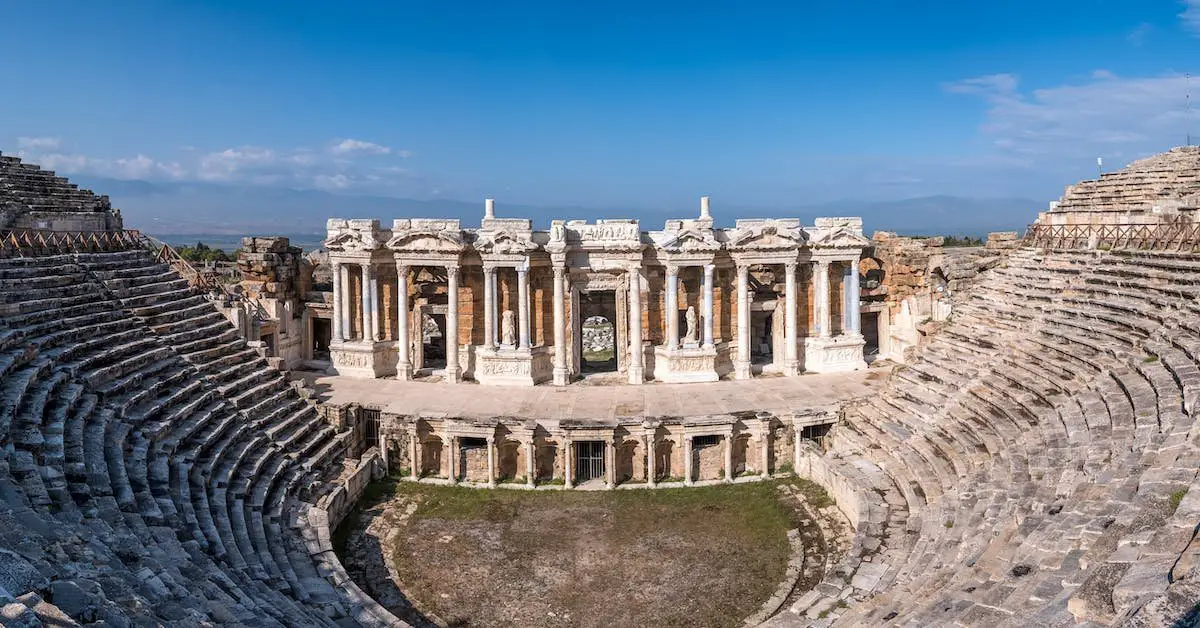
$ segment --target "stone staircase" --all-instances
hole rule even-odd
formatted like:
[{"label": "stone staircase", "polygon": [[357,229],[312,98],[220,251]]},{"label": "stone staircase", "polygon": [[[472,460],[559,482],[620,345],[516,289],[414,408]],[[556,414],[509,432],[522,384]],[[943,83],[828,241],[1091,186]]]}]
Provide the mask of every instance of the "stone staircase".
[{"label": "stone staircase", "polygon": [[180,277],[143,250],[0,260],[0,521],[0,606],[51,621],[56,607],[78,622],[105,620],[111,625],[148,622],[171,625],[226,624],[308,626],[354,623],[355,613],[314,562],[308,512],[330,487],[320,479],[324,473],[336,474],[346,442],[281,377],[239,339],[226,321]]},{"label": "stone staircase", "polygon": [[1185,616],[1200,597],[1197,527],[1200,522],[1200,428],[1193,419],[1200,393],[1200,260],[1181,254],[1138,252],[1047,252],[1023,248],[979,283],[913,364],[896,370],[881,395],[852,404],[834,433],[832,452],[812,455],[814,466],[859,530],[843,573],[830,575],[817,591],[775,618],[771,625],[1072,625],[1076,623],[1162,625]]},{"label": "stone staircase", "polygon": [[[23,163],[19,158],[0,154],[0,198],[5,199],[5,203],[0,205],[0,210],[44,212],[106,212],[112,209],[107,196],[98,196],[87,190],[80,189],[66,179],[32,164]],[[0,219],[0,229],[8,226],[6,221]],[[9,215],[10,220],[16,217],[14,213]]]}]

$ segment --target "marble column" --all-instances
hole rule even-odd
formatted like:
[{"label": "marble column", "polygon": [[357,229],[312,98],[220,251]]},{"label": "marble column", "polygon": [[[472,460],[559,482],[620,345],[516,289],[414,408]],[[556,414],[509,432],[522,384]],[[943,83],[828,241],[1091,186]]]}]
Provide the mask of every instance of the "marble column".
[{"label": "marble column", "polygon": [[517,268],[518,288],[519,349],[526,350],[530,348],[530,312],[529,303],[528,272],[529,268],[527,263]]},{"label": "marble column", "polygon": [[344,338],[343,326],[342,305],[344,284],[342,280],[342,272],[343,264],[339,262],[332,263],[333,289],[333,300],[331,321],[332,325],[332,342],[342,342]]},{"label": "marble column", "polygon": [[484,347],[490,350],[495,348],[494,341],[495,336],[494,332],[495,320],[495,299],[493,277],[495,272],[494,268],[484,266],[483,271],[484,313]]},{"label": "marble column", "polygon": [[573,487],[573,442],[569,439],[564,439],[563,444],[564,454],[563,452],[564,486],[569,489]]},{"label": "marble column", "polygon": [[615,444],[614,440],[610,438],[605,440],[605,471],[606,489],[614,489],[616,485],[616,475]]},{"label": "marble column", "polygon": [[536,472],[536,442],[534,437],[530,437],[530,439],[524,443],[526,446],[526,483],[529,488],[535,488],[536,484],[536,480],[535,476]]},{"label": "marble column", "polygon": [[849,261],[844,284],[844,292],[846,301],[845,310],[846,322],[843,333],[851,335],[861,335],[861,325],[859,272],[859,261],[857,258]]},{"label": "marble column", "polygon": [[337,314],[341,317],[344,340],[353,340],[354,336],[352,322],[352,286],[350,276],[350,264],[340,263],[341,271],[341,282],[343,293],[343,297],[341,300],[341,308]]},{"label": "marble column", "polygon": [[496,485],[495,462],[496,455],[495,448],[495,441],[493,436],[486,437],[487,455],[488,477],[487,486],[493,489]]},{"label": "marble column", "polygon": [[690,486],[693,484],[692,473],[692,456],[693,458],[692,444],[693,440],[691,436],[686,436],[682,439],[684,446],[683,456],[684,462],[683,477],[685,486]]},{"label": "marble column", "polygon": [[831,337],[831,310],[830,303],[829,260],[818,260],[816,264],[814,276],[814,288],[816,293],[819,335],[822,339]]},{"label": "marble column", "polygon": [[492,325],[492,334],[489,341],[491,347],[495,348],[499,343],[499,336],[500,332],[499,317],[500,298],[499,285],[499,269],[493,269],[490,278],[490,289],[493,300],[493,305],[490,314]]},{"label": "marble column", "polygon": [[565,290],[566,272],[563,266],[555,265],[553,269],[553,319],[555,347],[554,351],[553,384],[557,386],[566,386],[569,382],[569,373],[566,362],[567,350],[565,311]]},{"label": "marble column", "polygon": [[628,369],[629,384],[642,384],[644,379],[644,352],[642,342],[641,275],[641,266],[633,266],[628,270],[629,292],[629,334],[630,342],[629,347],[630,359]]},{"label": "marble column", "polygon": [[458,484],[458,474],[457,470],[459,454],[458,439],[456,436],[449,436],[446,440],[449,451],[449,479],[451,484]]},{"label": "marble column", "polygon": [[797,321],[798,291],[796,274],[797,270],[797,263],[789,263],[785,265],[786,281],[786,292],[785,299],[786,303],[785,334],[785,374],[791,376],[798,375],[797,341]]},{"label": "marble column", "polygon": [[725,443],[724,452],[724,466],[725,482],[733,482],[733,434],[731,433],[725,435],[724,439]]},{"label": "marble column", "polygon": [[458,290],[458,279],[459,267],[454,265],[446,267],[448,291],[447,295],[448,301],[446,320],[446,380],[450,383],[460,383],[459,359]]},{"label": "marble column", "polygon": [[679,349],[679,332],[678,279],[679,268],[672,264],[666,267],[666,303],[665,307],[667,320],[667,348],[671,350]]},{"label": "marble column", "polygon": [[749,290],[748,281],[749,267],[745,265],[737,265],[737,306],[738,310],[737,325],[738,338],[737,357],[734,366],[734,376],[738,379],[748,379],[752,378],[751,364],[750,329]]},{"label": "marble column", "polygon": [[413,377],[410,358],[411,352],[409,333],[409,324],[410,314],[408,302],[408,281],[409,267],[401,265],[397,267],[397,323],[398,339],[397,348],[398,352],[397,379],[402,380],[409,380]]},{"label": "marble column", "polygon": [[360,286],[362,325],[362,342],[372,342],[373,338],[372,334],[373,306],[371,299],[371,283],[373,272],[373,267],[368,264],[360,264]]},{"label": "marble column", "polygon": [[646,480],[649,487],[653,488],[657,485],[656,476],[657,472],[656,467],[657,441],[654,433],[648,433],[643,436],[644,450],[646,454]]},{"label": "marble column", "polygon": [[415,481],[420,478],[420,469],[417,454],[418,441],[415,424],[409,435],[410,471],[410,478]]},{"label": "marble column", "polygon": [[714,346],[714,322],[713,318],[714,310],[714,279],[715,265],[708,264],[703,267],[703,278],[704,282],[703,295],[703,314],[704,318],[703,337],[703,347],[711,350]]},{"label": "marble column", "polygon": [[793,434],[794,452],[793,471],[795,475],[800,475],[802,452],[801,434],[799,429],[793,425]]},{"label": "marble column", "polygon": [[769,436],[770,432],[769,427],[763,429],[760,435],[760,473],[765,477],[769,477],[770,457],[770,443]]}]

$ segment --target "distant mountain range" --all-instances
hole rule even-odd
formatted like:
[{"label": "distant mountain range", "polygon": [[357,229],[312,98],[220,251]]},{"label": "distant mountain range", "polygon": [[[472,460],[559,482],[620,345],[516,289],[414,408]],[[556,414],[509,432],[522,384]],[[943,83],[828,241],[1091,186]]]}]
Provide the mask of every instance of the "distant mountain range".
[{"label": "distant mountain range", "polygon": [[[331,217],[380,218],[386,225],[395,217],[431,217],[460,218],[465,226],[477,226],[483,212],[482,199],[472,202],[445,199],[421,200],[254,186],[201,183],[155,182],[73,177],[79,185],[110,196],[115,207],[121,208],[127,226],[158,235],[187,234],[190,242],[203,235],[232,237],[247,234],[323,234],[326,220]],[[982,235],[989,231],[1023,229],[1047,203],[1023,198],[971,198],[947,196],[930,196],[890,201],[841,200],[794,207],[730,206],[714,199],[714,216],[719,226],[731,226],[736,218],[765,217],[798,217],[807,225],[817,216],[862,216],[867,234],[879,229],[907,234]],[[666,219],[695,216],[696,208],[605,209],[576,206],[538,206],[506,203],[500,198],[497,203],[498,216],[532,218],[536,228],[547,228],[552,219],[638,218],[645,229],[660,229]]]}]

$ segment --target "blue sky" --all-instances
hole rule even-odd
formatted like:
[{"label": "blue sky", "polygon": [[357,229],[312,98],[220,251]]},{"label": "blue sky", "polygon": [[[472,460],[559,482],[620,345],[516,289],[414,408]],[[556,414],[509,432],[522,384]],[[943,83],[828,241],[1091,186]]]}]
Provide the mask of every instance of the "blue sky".
[{"label": "blue sky", "polygon": [[429,2],[346,3],[288,2],[46,2],[0,3],[0,38],[7,53],[0,67],[0,149],[70,174],[163,182],[207,181],[407,197],[613,207],[695,206],[695,197],[711,195],[718,206],[786,206],[848,198],[885,200],[940,194],[1051,200],[1069,183],[1094,174],[1097,155],[1112,167],[1185,142],[1184,73],[1200,73],[1200,2],[991,2],[729,3]]}]

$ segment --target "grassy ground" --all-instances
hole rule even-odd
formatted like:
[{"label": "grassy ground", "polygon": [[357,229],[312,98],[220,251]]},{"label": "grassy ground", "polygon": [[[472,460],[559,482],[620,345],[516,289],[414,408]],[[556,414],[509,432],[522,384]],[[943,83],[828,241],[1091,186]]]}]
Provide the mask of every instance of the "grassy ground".
[{"label": "grassy ground", "polygon": [[397,483],[391,499],[417,502],[391,557],[407,597],[454,626],[735,626],[758,609],[783,578],[788,556],[787,531],[794,527],[794,512],[779,501],[774,482],[680,489],[586,492],[482,490]]}]

